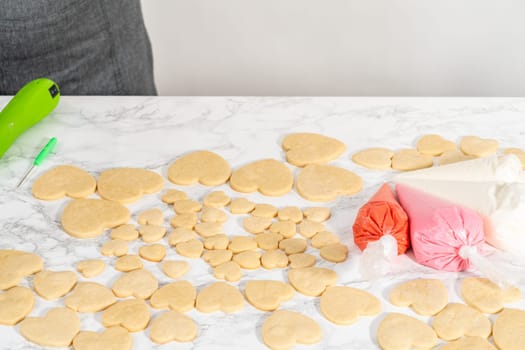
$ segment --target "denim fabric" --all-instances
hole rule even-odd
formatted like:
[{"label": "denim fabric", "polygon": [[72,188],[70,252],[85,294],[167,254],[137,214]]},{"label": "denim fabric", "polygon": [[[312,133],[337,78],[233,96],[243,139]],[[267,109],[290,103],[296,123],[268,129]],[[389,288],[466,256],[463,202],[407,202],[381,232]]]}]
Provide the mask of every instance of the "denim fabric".
[{"label": "denim fabric", "polygon": [[56,81],[64,95],[156,95],[156,90],[153,77],[153,64],[151,46],[144,24],[139,0],[0,0],[0,94],[13,94],[26,83],[39,77],[46,77]]}]

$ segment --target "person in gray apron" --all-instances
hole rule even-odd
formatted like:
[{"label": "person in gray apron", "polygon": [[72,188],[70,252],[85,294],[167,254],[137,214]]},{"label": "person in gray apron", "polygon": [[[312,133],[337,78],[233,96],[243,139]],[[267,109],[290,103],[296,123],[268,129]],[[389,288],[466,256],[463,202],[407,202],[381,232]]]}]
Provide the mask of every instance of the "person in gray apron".
[{"label": "person in gray apron", "polygon": [[0,95],[4,94],[13,95],[27,82],[40,77],[46,77],[56,81],[64,95],[157,95],[153,75],[153,63],[151,46],[144,23],[139,0],[0,0]]}]

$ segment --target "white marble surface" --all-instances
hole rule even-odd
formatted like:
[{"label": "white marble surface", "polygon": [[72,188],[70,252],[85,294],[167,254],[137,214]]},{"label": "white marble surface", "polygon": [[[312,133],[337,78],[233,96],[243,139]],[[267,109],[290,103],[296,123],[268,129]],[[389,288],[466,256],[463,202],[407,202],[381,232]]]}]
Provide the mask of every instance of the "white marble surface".
[{"label": "white marble surface", "polygon": [[[48,270],[73,270],[78,261],[88,258],[101,258],[99,251],[101,244],[108,239],[106,234],[96,239],[80,240],[70,237],[60,229],[60,213],[67,200],[41,202],[32,197],[30,191],[31,181],[48,169],[60,164],[75,164],[96,175],[105,169],[122,166],[144,167],[166,175],[167,166],[176,158],[189,151],[204,149],[215,151],[227,159],[234,168],[254,160],[270,157],[285,159],[279,142],[289,132],[314,131],[335,137],[347,143],[347,151],[334,164],[353,170],[364,178],[365,188],[360,194],[325,204],[332,208],[333,216],[326,226],[338,234],[350,248],[350,257],[346,262],[335,265],[320,259],[318,265],[335,268],[339,275],[339,284],[368,289],[381,299],[384,311],[377,317],[364,317],[352,326],[335,326],[320,315],[318,299],[297,295],[281,308],[300,311],[318,321],[323,330],[322,343],[310,346],[298,346],[297,349],[376,349],[375,329],[386,312],[397,311],[416,316],[411,310],[391,306],[387,299],[388,291],[400,281],[423,276],[441,278],[450,289],[450,300],[459,300],[457,277],[468,274],[438,272],[413,263],[409,256],[401,259],[399,273],[388,276],[373,285],[363,281],[357,272],[359,253],[353,244],[351,228],[357,209],[374,193],[380,183],[391,180],[392,172],[369,171],[352,163],[351,154],[360,149],[372,146],[382,146],[397,149],[413,147],[417,138],[426,133],[438,133],[452,140],[459,140],[462,135],[475,135],[499,139],[502,147],[525,147],[525,99],[340,98],[202,98],[180,97],[149,98],[137,97],[64,97],[56,111],[52,115],[22,136],[0,161],[0,248],[11,248],[34,252],[42,256]],[[194,310],[188,313],[199,325],[199,335],[193,343],[172,343],[158,347],[150,342],[146,332],[133,333],[134,349],[156,348],[161,349],[264,349],[259,329],[267,314],[247,305],[243,311],[235,314],[202,314]],[[20,190],[13,189],[38,151],[52,135],[59,139],[56,151],[34,174],[31,180]],[[227,186],[219,186],[234,197],[245,196],[257,202],[306,207],[315,204],[304,200],[295,193],[276,198],[236,193]],[[0,349],[38,349],[19,335],[17,327],[0,326]],[[214,280],[207,265],[199,259],[191,261],[191,269],[186,277],[199,289]],[[160,194],[153,194],[130,206],[133,223],[141,209],[156,206],[164,209],[167,224],[173,215],[172,209],[160,202]],[[269,278],[285,280],[285,272],[260,270],[246,272],[238,284],[242,291],[245,280]],[[101,318],[99,314],[81,314],[82,329],[102,331]],[[114,258],[102,257],[109,264],[104,273],[93,280],[111,284],[120,273],[111,268]],[[507,254],[493,252],[494,258],[513,265],[523,276],[525,269],[523,262]],[[32,315],[42,315],[51,307],[63,304],[63,298],[50,303],[38,297]],[[231,216],[225,228],[229,235],[243,234],[239,225],[242,216]],[[192,198],[200,199],[212,189],[201,186],[183,188]],[[164,285],[170,281],[155,264],[145,263]],[[170,248],[167,259],[182,259]],[[129,248],[135,254],[141,244],[137,240]],[[525,309],[524,301],[509,306]],[[0,97],[0,107],[7,103],[8,97]],[[166,180],[166,188],[181,188],[170,183]],[[31,285],[31,278],[22,281],[24,285]],[[308,251],[318,255],[317,250],[308,247]],[[525,282],[519,286],[525,293]],[[160,312],[152,310],[153,318]],[[429,318],[415,316],[428,322]]]}]

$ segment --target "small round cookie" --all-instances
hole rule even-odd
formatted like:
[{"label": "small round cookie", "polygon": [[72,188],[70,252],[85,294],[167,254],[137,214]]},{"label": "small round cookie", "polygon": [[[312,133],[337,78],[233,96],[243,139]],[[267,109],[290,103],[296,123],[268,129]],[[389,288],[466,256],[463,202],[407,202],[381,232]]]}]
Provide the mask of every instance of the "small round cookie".
[{"label": "small round cookie", "polygon": [[227,249],[230,242],[228,236],[224,234],[218,234],[206,238],[204,241],[204,247],[211,250],[214,249]]},{"label": "small round cookie", "polygon": [[458,150],[451,150],[449,151],[445,151],[438,159],[438,165],[444,165],[458,162],[468,160],[474,159],[475,157],[468,155],[464,154],[462,151]]},{"label": "small round cookie", "polygon": [[168,189],[163,195],[161,199],[164,203],[168,204],[172,204],[176,201],[189,199],[186,193],[182,191],[174,189]]},{"label": "small round cookie", "polygon": [[176,279],[181,277],[188,272],[190,268],[190,264],[188,262],[184,261],[176,261],[171,260],[167,261],[164,261],[162,265],[162,270],[165,275],[171,278]]},{"label": "small round cookie", "polygon": [[119,257],[124,255],[127,254],[128,250],[128,244],[126,241],[118,239],[114,239],[116,240],[111,240],[104,243],[101,248],[101,254],[105,256],[115,256]]},{"label": "small round cookie", "polygon": [[340,243],[340,238],[333,233],[328,231],[322,231],[317,233],[312,237],[311,238],[311,242],[312,247],[317,248],[321,248],[327,245],[336,243]]},{"label": "small round cookie", "polygon": [[288,284],[280,281],[268,280],[251,280],[246,282],[245,289],[245,295],[248,302],[258,309],[264,311],[273,311],[280,307],[282,303],[292,299],[295,294],[295,290]]},{"label": "small round cookie", "polygon": [[412,149],[404,149],[395,153],[392,159],[392,168],[396,170],[405,171],[409,171],[431,167],[433,166],[433,157],[429,155],[425,155],[420,153],[416,150]]},{"label": "small round cookie", "polygon": [[23,319],[32,311],[34,304],[34,299],[33,292],[28,288],[20,286],[16,286],[3,293],[0,293],[0,325],[9,325],[13,326]]},{"label": "small round cookie", "polygon": [[26,252],[8,249],[0,249],[0,290],[6,290],[19,284],[21,279],[25,277],[33,274],[42,270],[43,266],[43,262],[41,257],[35,254]]},{"label": "small round cookie", "polygon": [[143,195],[158,192],[164,187],[164,180],[162,176],[150,170],[138,168],[116,168],[108,170],[102,172],[98,179],[97,190],[99,195],[104,199],[117,202],[124,204],[134,202],[140,199]]},{"label": "small round cookie", "polygon": [[480,312],[466,305],[458,303],[450,303],[433,318],[432,326],[439,338],[449,341],[457,339],[465,336],[474,337],[476,336],[486,338],[491,334],[492,328],[490,320]]},{"label": "small round cookie", "polygon": [[346,245],[339,243],[334,243],[323,246],[319,251],[321,257],[330,262],[337,263],[343,262],[347,259],[348,253],[348,248]]},{"label": "small round cookie", "polygon": [[171,182],[181,185],[190,185],[198,183],[207,186],[217,186],[223,184],[228,181],[231,173],[231,169],[227,161],[219,155],[213,152],[207,151],[196,151],[183,156],[175,161],[168,169],[168,177]]},{"label": "small round cookie", "polygon": [[180,227],[178,227],[173,230],[168,236],[168,242],[170,246],[175,246],[180,243],[182,242],[186,242],[191,240],[199,238],[199,236],[193,230]]},{"label": "small round cookie", "polygon": [[204,197],[203,202],[203,203],[205,207],[214,208],[222,208],[229,204],[231,199],[230,198],[224,191],[213,191]]},{"label": "small round cookie", "polygon": [[497,152],[499,145],[499,141],[492,139],[485,139],[475,136],[466,136],[462,138],[460,144],[460,148],[463,153],[477,157],[482,157],[486,156],[491,155]]},{"label": "small round cookie", "polygon": [[517,301],[521,299],[521,292],[518,288],[510,287],[503,289],[488,279],[484,278],[470,277],[462,279],[461,286],[461,296],[467,304],[483,313],[497,313],[503,308],[505,303]]},{"label": "small round cookie", "polygon": [[266,269],[284,268],[288,266],[289,260],[287,255],[283,251],[279,249],[269,250],[263,253],[261,257],[261,265]]},{"label": "small round cookie", "polygon": [[137,220],[138,224],[143,225],[155,225],[159,226],[163,224],[164,222],[164,217],[161,209],[156,208],[152,208],[144,211],[140,213]]},{"label": "small round cookie", "polygon": [[377,332],[377,340],[381,349],[385,350],[416,349],[433,349],[438,342],[437,336],[431,327],[425,323],[415,318],[399,313],[389,313],[380,323]]},{"label": "small round cookie", "polygon": [[205,207],[202,211],[201,217],[200,218],[203,223],[209,222],[214,223],[222,223],[226,222],[228,218],[225,212],[219,209],[211,207]]},{"label": "small round cookie", "polygon": [[204,253],[202,257],[204,261],[206,261],[210,266],[215,267],[232,259],[233,254],[231,250],[223,249],[217,249],[215,250],[209,250],[205,252]]},{"label": "small round cookie", "polygon": [[136,230],[134,225],[130,224],[125,224],[117,227],[111,230],[110,234],[110,238],[114,240],[117,240],[132,241],[138,238],[139,234],[138,230]]},{"label": "small round cookie", "polygon": [[352,158],[353,162],[364,167],[370,169],[385,170],[391,168],[392,158],[394,156],[394,152],[392,150],[385,148],[369,148],[358,152],[353,155]]},{"label": "small round cookie", "polygon": [[205,238],[213,236],[219,234],[224,234],[223,228],[223,224],[219,222],[202,222],[195,225],[194,229],[201,237]]},{"label": "small round cookie", "polygon": [[311,208],[306,208],[303,212],[305,218],[311,221],[319,222],[323,222],[329,219],[331,215],[331,213],[330,208],[326,207],[309,207]]},{"label": "small round cookie", "polygon": [[102,324],[107,328],[115,326],[120,326],[127,329],[130,332],[136,332],[144,330],[150,321],[150,313],[146,304],[143,300],[137,299],[129,299],[127,300],[119,301],[105,310],[102,314]]},{"label": "small round cookie", "polygon": [[297,226],[293,221],[289,220],[287,221],[281,221],[273,222],[269,228],[268,230],[272,233],[274,234],[278,234],[285,238],[289,238],[294,237],[297,231]]},{"label": "small round cookie", "polygon": [[140,257],[146,260],[154,262],[159,262],[163,260],[166,255],[166,248],[161,244],[156,243],[156,244],[147,245],[139,247],[139,253]]},{"label": "small round cookie", "polygon": [[497,317],[494,323],[493,330],[493,336],[495,344],[497,345],[499,349],[514,350],[522,349],[525,339],[525,311],[516,309],[504,309]]},{"label": "small round cookie", "polygon": [[62,198],[66,196],[74,198],[84,198],[95,192],[96,185],[96,181],[94,177],[85,171],[77,167],[68,165],[62,165],[51,169],[35,180],[32,187],[32,192],[34,197],[43,200],[53,200]]},{"label": "small round cookie", "polygon": [[257,249],[258,246],[256,241],[253,238],[245,236],[234,236],[231,240],[229,244],[228,249],[232,251],[234,253],[239,253],[244,251],[253,250]]},{"label": "small round cookie", "polygon": [[250,217],[246,217],[243,221],[243,228],[248,232],[253,234],[257,234],[262,233],[267,229],[269,228],[272,223],[272,218],[260,217],[248,216]]},{"label": "small round cookie", "polygon": [[197,293],[195,287],[190,282],[182,280],[170,283],[155,291],[151,296],[150,303],[153,308],[160,309],[165,309],[169,308],[179,312],[185,312],[194,308],[195,301]]},{"label": "small round cookie", "polygon": [[456,150],[456,143],[445,139],[439,135],[433,134],[429,134],[423,136],[418,140],[416,148],[419,153],[427,155],[435,156],[439,156],[448,151]]},{"label": "small round cookie", "polygon": [[244,298],[240,291],[235,287],[224,282],[215,282],[203,288],[197,296],[195,306],[198,311],[205,313],[210,313],[218,311],[222,311],[226,313],[233,313],[242,310],[244,306]]},{"label": "small round cookie", "polygon": [[261,330],[263,342],[271,349],[281,350],[290,349],[297,344],[312,344],[320,342],[322,338],[322,330],[316,321],[300,313],[286,310],[277,310],[272,313],[264,322]]},{"label": "small round cookie", "polygon": [[480,337],[464,337],[459,339],[452,342],[446,344],[442,346],[439,350],[497,350],[487,339]]},{"label": "small round cookie", "polygon": [[246,165],[234,171],[231,176],[230,181],[230,186],[235,190],[239,192],[249,193],[259,191],[261,194],[269,196],[280,196],[290,192],[293,186],[293,175],[289,168],[284,164],[274,159],[263,159]]},{"label": "small round cookie", "polygon": [[371,294],[363,290],[344,286],[331,286],[326,288],[320,299],[320,310],[324,317],[335,324],[342,325],[349,325],[355,323],[360,316],[375,316],[381,312],[381,304],[378,298]]},{"label": "small round cookie", "polygon": [[213,272],[214,278],[221,279],[232,282],[238,281],[242,277],[242,273],[239,264],[233,261],[229,261],[221,264],[214,268]]},{"label": "small round cookie", "polygon": [[43,317],[28,317],[20,322],[20,332],[26,339],[35,344],[45,347],[69,347],[73,339],[80,329],[80,319],[77,313],[67,308],[53,308]]},{"label": "small round cookie", "polygon": [[77,334],[73,341],[73,350],[94,350],[98,349],[119,350],[130,350],[132,347],[132,338],[126,329],[119,326],[113,326],[100,333],[89,331],[82,331]]},{"label": "small round cookie", "polygon": [[335,271],[326,268],[314,267],[308,267],[304,268],[289,269],[288,273],[288,278],[291,285],[299,292],[305,295],[312,296],[319,296],[325,291],[326,287],[334,285],[337,281],[337,275]]},{"label": "small round cookie", "polygon": [[288,239],[284,239],[279,242],[279,248],[283,250],[287,255],[302,253],[306,250],[307,246],[307,242],[305,239],[301,238],[286,238]]},{"label": "small round cookie", "polygon": [[262,217],[273,218],[277,215],[278,209],[274,206],[270,204],[266,204],[262,203],[264,204],[257,204],[256,203],[255,208],[251,213],[252,215],[256,217]]},{"label": "small round cookie", "polygon": [[315,256],[310,254],[304,253],[295,253],[297,254],[292,254],[288,256],[290,268],[297,268],[310,267],[315,265],[316,261],[317,260]]},{"label": "small round cookie", "polygon": [[166,233],[166,229],[164,226],[149,224],[145,225],[141,225],[139,228],[139,231],[142,241],[148,243],[155,242],[160,240],[164,237]]},{"label": "small round cookie", "polygon": [[170,225],[175,228],[181,227],[184,228],[192,230],[196,224],[197,224],[198,220],[197,214],[192,212],[193,213],[185,213],[179,214],[173,217],[170,221]]},{"label": "small round cookie", "polygon": [[47,300],[54,300],[63,296],[73,289],[77,282],[77,277],[75,273],[71,271],[51,271],[45,270],[35,274],[33,281],[33,286],[38,295]]},{"label": "small round cookie", "polygon": [[65,306],[75,311],[83,313],[91,313],[103,310],[117,301],[112,291],[108,288],[98,283],[92,282],[79,282],[72,293],[65,298]]},{"label": "small round cookie", "polygon": [[448,303],[448,290],[441,280],[433,279],[415,279],[399,284],[390,291],[389,300],[393,305],[403,307],[409,307],[418,314],[428,316],[434,315],[441,311]]},{"label": "small round cookie", "polygon": [[158,289],[158,282],[157,280],[150,271],[143,269],[139,269],[128,272],[120,276],[114,283],[112,287],[113,292],[117,297],[124,298],[132,296],[138,299],[147,299]]},{"label": "small round cookie", "polygon": [[188,199],[184,200],[179,200],[174,202],[173,204],[173,208],[176,213],[180,215],[181,214],[194,213],[199,212],[202,208],[202,206],[200,202],[194,200]]},{"label": "small round cookie", "polygon": [[130,217],[130,211],[124,206],[117,202],[101,199],[74,199],[69,202],[63,210],[61,219],[62,227],[66,233],[76,238],[93,238],[102,234],[106,228],[113,228],[122,225],[129,221]]},{"label": "small round cookie", "polygon": [[172,341],[181,342],[191,342],[196,338],[197,332],[197,324],[189,317],[181,313],[174,311],[169,311],[162,314],[151,323],[149,336],[152,341],[158,344],[164,344]]},{"label": "small round cookie", "polygon": [[303,218],[303,214],[300,208],[293,206],[287,206],[289,207],[285,207],[278,210],[277,216],[280,221],[291,221],[295,223],[297,223],[301,222]]},{"label": "small round cookie", "polygon": [[503,150],[503,154],[512,154],[518,157],[522,165],[522,168],[525,169],[525,151],[521,150],[523,149],[515,148],[508,148]]},{"label": "small round cookie", "polygon": [[245,214],[249,213],[254,210],[256,204],[252,202],[245,198],[236,198],[238,199],[233,199],[230,204],[230,212],[233,214]]},{"label": "small round cookie", "polygon": [[198,258],[202,255],[204,248],[203,244],[200,240],[196,239],[192,239],[187,241],[178,243],[175,247],[178,254],[185,257],[192,258]]},{"label": "small round cookie", "polygon": [[295,133],[287,135],[283,140],[282,145],[283,150],[286,152],[286,158],[289,163],[299,167],[303,167],[309,164],[313,164],[326,163],[336,159],[346,150],[345,144],[337,139],[314,133]]},{"label": "small round cookie", "polygon": [[271,250],[278,249],[279,245],[279,242],[284,238],[281,234],[269,232],[270,233],[265,233],[256,235],[254,238],[259,248],[265,250]]},{"label": "small round cookie", "polygon": [[261,265],[260,259],[261,257],[261,253],[251,250],[247,250],[234,255],[232,259],[234,262],[238,263],[241,268],[246,269],[256,269],[260,267]]},{"label": "small round cookie", "polygon": [[361,178],[348,170],[334,166],[328,165],[311,164],[302,169],[297,176],[297,181],[296,188],[298,193],[304,198],[311,201],[319,202],[323,202],[335,200],[339,196],[356,194],[363,188],[363,182]]},{"label": "small round cookie", "polygon": [[318,233],[326,230],[324,224],[306,219],[305,218],[298,226],[298,230],[300,234],[306,238],[310,238],[314,236],[314,235]]},{"label": "small round cookie", "polygon": [[84,260],[79,262],[76,266],[77,270],[83,277],[88,278],[94,277],[99,275],[104,271],[105,267],[106,266],[104,261],[103,260],[93,259],[87,259],[89,260]]},{"label": "small round cookie", "polygon": [[139,256],[135,255],[125,255],[118,258],[115,263],[115,269],[122,272],[127,272],[135,270],[142,269],[143,268],[143,264]]}]

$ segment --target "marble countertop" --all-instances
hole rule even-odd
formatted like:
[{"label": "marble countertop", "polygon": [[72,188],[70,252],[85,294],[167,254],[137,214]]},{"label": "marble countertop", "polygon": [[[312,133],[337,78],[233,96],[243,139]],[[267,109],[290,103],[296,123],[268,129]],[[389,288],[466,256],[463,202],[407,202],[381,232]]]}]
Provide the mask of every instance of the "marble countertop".
[{"label": "marble countertop", "polygon": [[[389,290],[399,282],[418,277],[440,278],[449,287],[450,301],[460,301],[458,277],[473,274],[440,272],[415,264],[408,255],[402,259],[399,271],[373,284],[362,280],[358,272],[359,251],[353,244],[351,229],[356,212],[378,188],[381,183],[391,179],[392,171],[369,171],[356,165],[350,159],[354,152],[363,148],[378,146],[398,149],[414,147],[417,138],[426,133],[436,133],[455,141],[466,135],[496,138],[502,147],[519,147],[525,149],[525,99],[425,98],[318,98],[198,97],[63,97],[59,106],[53,114],[19,138],[0,161],[0,248],[10,248],[34,252],[43,257],[46,270],[75,270],[76,262],[89,258],[103,258],[108,264],[105,272],[93,280],[110,285],[120,273],[111,267],[115,258],[102,257],[99,252],[102,243],[108,239],[106,234],[96,239],[82,240],[74,239],[63,232],[60,225],[60,213],[67,200],[45,202],[34,199],[30,193],[31,182],[46,170],[60,164],[74,164],[96,175],[108,168],[125,166],[149,168],[165,176],[168,165],[181,155],[194,150],[206,149],[219,153],[235,168],[254,160],[268,157],[285,160],[280,144],[285,135],[292,132],[309,131],[332,136],[346,143],[348,149],[334,164],[352,170],[364,179],[364,188],[359,194],[324,204],[332,208],[333,217],[326,223],[327,228],[337,234],[350,249],[349,260],[340,264],[329,263],[319,258],[318,265],[332,268],[340,275],[338,284],[352,286],[369,290],[382,300],[383,312],[377,317],[364,317],[352,326],[336,326],[320,315],[318,298],[311,298],[298,294],[281,308],[299,311],[317,320],[323,331],[322,343],[309,346],[297,346],[298,349],[378,349],[374,333],[379,322],[386,312],[394,311],[406,313],[429,323],[430,318],[417,316],[411,310],[390,305],[387,298]],[[156,348],[161,349],[266,349],[261,340],[260,328],[267,314],[247,304],[243,311],[235,314],[201,314],[195,310],[186,313],[199,324],[198,336],[193,343],[171,343],[161,346],[151,343],[147,332],[133,333],[134,349]],[[302,207],[317,205],[301,198],[294,192],[282,197],[267,197],[257,194],[238,194],[226,185],[211,189],[201,186],[180,187],[166,181],[166,188],[182,188],[194,199],[202,199],[205,194],[216,189],[224,190],[233,197],[246,197],[258,203],[269,203],[277,206],[294,205]],[[59,139],[56,150],[21,189],[13,190],[40,149],[52,135]],[[0,349],[37,349],[19,334],[17,327],[0,326]],[[198,289],[214,281],[210,268],[200,259],[194,259],[187,277]],[[172,209],[161,202],[159,192],[129,206],[134,223],[138,212],[150,207],[162,208],[168,221],[174,214]],[[270,271],[259,269],[243,272],[243,279],[236,284],[242,290],[246,280],[267,278],[285,280],[284,270]],[[99,314],[80,314],[82,329],[99,331],[103,328]],[[52,302],[37,297],[32,315],[43,315],[49,308],[63,305],[63,298]],[[229,235],[242,234],[241,216],[231,216],[224,228]],[[525,272],[525,263],[507,254],[494,251],[493,256]],[[163,285],[170,281],[154,263],[145,263]],[[130,253],[136,253],[141,244],[137,241],[130,245]],[[182,259],[170,248],[167,258]],[[525,301],[508,305],[525,309]],[[7,103],[8,97],[0,97],[0,108]],[[309,247],[308,251],[318,256],[318,250]],[[31,277],[22,283],[31,286]],[[525,293],[525,282],[518,287]]]}]

